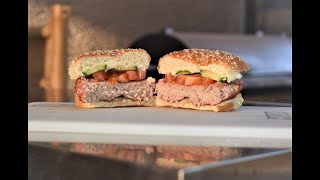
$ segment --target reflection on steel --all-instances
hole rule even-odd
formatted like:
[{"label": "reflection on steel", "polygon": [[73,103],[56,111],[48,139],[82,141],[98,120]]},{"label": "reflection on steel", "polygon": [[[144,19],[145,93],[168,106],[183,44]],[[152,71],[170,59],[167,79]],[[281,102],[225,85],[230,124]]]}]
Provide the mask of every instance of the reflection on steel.
[{"label": "reflection on steel", "polygon": [[[28,154],[28,169],[29,179],[80,179],[164,179],[168,180],[173,179],[210,179],[214,178],[221,179],[277,179],[282,178],[282,180],[291,179],[291,150],[271,149],[241,148],[231,148],[239,153],[228,156],[230,148],[216,147],[193,147],[171,146],[133,145],[81,143],[61,143],[57,142],[45,143],[29,143]],[[198,163],[204,158],[206,154],[216,158],[224,157],[218,160],[212,159],[204,163]],[[158,162],[159,157],[161,159],[170,158],[160,163]],[[164,155],[165,151],[171,155]]]},{"label": "reflection on steel", "polygon": [[184,169],[185,180],[192,179],[198,179],[205,180],[209,179],[240,180],[246,180],[251,179],[256,180],[266,180],[270,179],[275,180],[292,180],[292,155],[291,150],[281,150],[276,152],[270,152],[263,154],[250,156],[237,159],[229,160],[219,163],[213,164],[209,164],[205,166],[201,167],[190,168]]},{"label": "reflection on steel", "polygon": [[37,146],[29,144],[28,149],[28,179],[37,180],[44,180],[42,179],[51,180],[90,180],[88,179],[101,180],[109,179],[116,180],[136,180],[145,179],[164,180],[177,179],[177,173],[173,170],[165,170],[161,168],[154,168],[150,166],[140,165],[117,160],[71,152],[66,150]]}]

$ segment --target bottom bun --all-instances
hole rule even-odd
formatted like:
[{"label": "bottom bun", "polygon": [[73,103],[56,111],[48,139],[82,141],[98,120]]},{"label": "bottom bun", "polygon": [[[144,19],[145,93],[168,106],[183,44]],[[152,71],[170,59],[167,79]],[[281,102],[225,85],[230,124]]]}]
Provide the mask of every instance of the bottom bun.
[{"label": "bottom bun", "polygon": [[154,106],[155,102],[155,98],[154,97],[150,99],[147,101],[134,101],[130,99],[123,97],[118,97],[111,101],[101,101],[93,103],[85,103],[80,100],[79,96],[75,95],[75,104],[77,107],[84,108],[104,108],[117,107],[136,106]]},{"label": "bottom bun", "polygon": [[156,100],[155,105],[161,107],[161,106],[166,107],[184,108],[188,109],[192,109],[217,112],[222,112],[233,111],[239,108],[242,104],[244,100],[242,97],[241,93],[240,93],[235,97],[233,98],[222,102],[218,104],[213,106],[209,105],[197,106],[192,103],[189,99],[185,99],[178,102],[168,102],[161,99],[157,97]]}]

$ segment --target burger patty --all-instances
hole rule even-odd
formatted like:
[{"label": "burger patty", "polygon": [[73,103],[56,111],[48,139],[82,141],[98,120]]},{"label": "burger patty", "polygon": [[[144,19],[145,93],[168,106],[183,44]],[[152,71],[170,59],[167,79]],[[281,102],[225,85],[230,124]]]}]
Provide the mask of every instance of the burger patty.
[{"label": "burger patty", "polygon": [[223,101],[233,98],[238,94],[239,94],[242,89],[242,80],[236,80],[230,83],[225,83],[217,82],[213,84],[207,85],[209,86],[199,85],[188,86],[172,83],[167,83],[164,79],[160,79],[156,86],[157,98],[169,102],[178,102],[184,99],[189,99],[193,104],[197,106],[206,105],[215,105],[220,103]]},{"label": "burger patty", "polygon": [[100,82],[95,81],[97,80],[91,79],[78,79],[75,84],[75,90],[81,101],[85,103],[92,103],[102,101],[111,101],[118,97],[123,96],[129,99],[136,101],[147,101],[152,98],[155,93],[155,82],[151,80],[136,81],[132,81],[125,83],[111,83],[106,81]]}]

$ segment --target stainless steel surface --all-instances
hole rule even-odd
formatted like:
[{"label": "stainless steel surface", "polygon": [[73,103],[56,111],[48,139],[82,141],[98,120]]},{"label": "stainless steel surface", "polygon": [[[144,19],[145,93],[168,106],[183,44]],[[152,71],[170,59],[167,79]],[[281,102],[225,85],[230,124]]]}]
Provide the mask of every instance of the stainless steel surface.
[{"label": "stainless steel surface", "polygon": [[145,179],[164,180],[177,179],[177,173],[173,170],[165,170],[161,168],[156,168],[149,166],[141,165],[137,165],[133,163],[127,162],[95,156],[71,152],[64,150],[33,145],[29,143],[28,148],[28,179],[31,180],[93,180],[103,180],[107,179],[118,180],[138,180]]},{"label": "stainless steel surface", "polygon": [[[66,179],[70,180],[77,179],[81,180],[88,179],[152,179],[181,180],[228,179],[279,179],[284,180],[291,179],[292,175],[291,162],[291,149],[255,149],[257,148],[243,149],[243,154],[230,158],[223,159],[214,162],[210,162],[200,165],[196,165],[189,167],[169,168],[153,163],[156,161],[149,161],[139,162],[135,161],[127,154],[122,153],[123,159],[116,159],[112,156],[95,153],[88,154],[83,152],[70,151],[71,144],[47,143],[42,144],[29,142],[28,149],[28,178],[33,180],[44,179],[59,179],[63,180]],[[97,148],[95,151],[98,152]]]},{"label": "stainless steel surface", "polygon": [[202,167],[188,168],[184,170],[184,180],[191,180],[195,179],[200,180],[219,179],[229,180],[253,180],[257,179],[262,180],[270,180],[268,179],[277,180],[288,180],[292,179],[292,155],[291,150],[281,150],[283,151],[271,152],[261,155],[254,155],[237,159],[233,159],[225,161],[220,163],[212,164]]}]

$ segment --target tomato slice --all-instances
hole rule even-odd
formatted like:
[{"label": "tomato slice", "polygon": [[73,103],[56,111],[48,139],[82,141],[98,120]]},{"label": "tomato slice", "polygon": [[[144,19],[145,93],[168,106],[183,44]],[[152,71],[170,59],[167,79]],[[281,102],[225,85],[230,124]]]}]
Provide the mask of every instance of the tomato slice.
[{"label": "tomato slice", "polygon": [[145,79],[146,75],[146,71],[144,70],[139,70],[134,72],[138,73],[137,74],[137,77],[139,77],[135,80],[141,80]]},{"label": "tomato slice", "polygon": [[117,78],[117,82],[122,83],[130,82],[128,81],[130,80],[127,73],[121,73]]},{"label": "tomato slice", "polygon": [[92,74],[94,80],[97,81],[107,81],[111,83],[123,83],[131,81],[141,80],[145,79],[146,75],[146,71],[145,70],[131,71],[132,70],[124,71],[112,71],[112,70],[105,72],[103,70]]},{"label": "tomato slice", "polygon": [[175,76],[174,76],[170,73],[166,74],[165,75],[165,81],[168,82],[174,82]]},{"label": "tomato slice", "polygon": [[165,74],[165,81],[168,82],[184,85],[188,86],[197,85],[204,85],[206,86],[215,83],[216,81],[209,78],[201,77],[200,74],[181,75],[177,75],[175,76],[169,73],[167,74]]},{"label": "tomato slice", "polygon": [[136,71],[126,71],[127,76],[129,80],[135,80],[139,79],[138,74]]},{"label": "tomato slice", "polygon": [[177,75],[174,80],[175,83],[184,85],[186,80],[188,77],[189,76],[183,75]]},{"label": "tomato slice", "polygon": [[103,81],[108,78],[107,77],[107,76],[104,70],[103,70],[96,72],[92,74],[93,78],[98,81]]},{"label": "tomato slice", "polygon": [[116,83],[119,81],[117,81],[119,74],[117,73],[112,74],[110,73],[111,74],[109,78],[106,80],[110,83]]},{"label": "tomato slice", "polygon": [[207,85],[208,85],[216,83],[217,81],[214,80],[209,78],[202,77],[201,81],[202,79],[202,83],[200,84]]},{"label": "tomato slice", "polygon": [[185,81],[184,84],[184,85],[188,86],[195,85],[200,85],[201,83],[201,77],[193,76],[187,76]]}]

